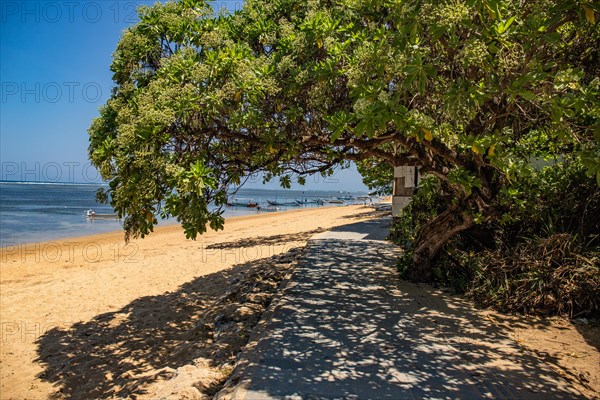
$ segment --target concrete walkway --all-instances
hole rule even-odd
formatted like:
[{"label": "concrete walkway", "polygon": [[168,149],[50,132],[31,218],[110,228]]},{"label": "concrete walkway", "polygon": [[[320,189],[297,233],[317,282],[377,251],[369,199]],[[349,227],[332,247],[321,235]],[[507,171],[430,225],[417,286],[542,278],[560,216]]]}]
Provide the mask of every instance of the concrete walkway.
[{"label": "concrete walkway", "polygon": [[217,398],[222,399],[419,399],[423,398],[454,399],[502,398],[507,399],[571,399],[581,397],[570,390],[568,383],[537,359],[524,354],[515,343],[492,322],[484,318],[467,302],[432,289],[401,282],[395,269],[398,249],[384,240],[390,220],[377,220],[348,225],[315,236],[307,245],[305,260],[298,266],[278,301],[272,305],[271,312],[263,319],[264,333],[243,356],[239,366]]}]

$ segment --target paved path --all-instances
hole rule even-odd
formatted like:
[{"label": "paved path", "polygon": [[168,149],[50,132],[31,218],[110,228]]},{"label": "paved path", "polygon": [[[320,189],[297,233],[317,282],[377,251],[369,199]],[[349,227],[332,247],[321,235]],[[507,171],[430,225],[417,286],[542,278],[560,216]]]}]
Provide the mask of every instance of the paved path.
[{"label": "paved path", "polygon": [[438,398],[571,399],[579,397],[570,391],[567,383],[540,361],[523,353],[515,343],[492,323],[473,311],[469,303],[432,289],[398,281],[395,265],[398,249],[383,240],[387,232],[388,220],[378,220],[348,225],[317,235],[309,242],[305,259],[297,268],[268,318],[264,320],[265,332],[252,351],[244,355],[240,367],[217,398],[224,399],[405,399]]}]

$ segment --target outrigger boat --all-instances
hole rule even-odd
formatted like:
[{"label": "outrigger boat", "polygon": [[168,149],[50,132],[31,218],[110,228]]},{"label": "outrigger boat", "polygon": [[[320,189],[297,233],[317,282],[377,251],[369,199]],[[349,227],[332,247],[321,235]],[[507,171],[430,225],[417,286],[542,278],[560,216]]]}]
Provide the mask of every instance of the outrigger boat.
[{"label": "outrigger boat", "polygon": [[247,199],[234,199],[231,201],[227,201],[227,206],[234,207],[241,207],[256,208],[259,204],[253,200]]},{"label": "outrigger boat", "polygon": [[91,219],[119,219],[117,214],[99,214],[92,210],[93,209],[88,209],[86,213],[86,218]]},{"label": "outrigger boat", "polygon": [[316,204],[319,203],[320,199],[301,199],[303,200],[296,199],[295,202],[300,205],[312,204]]},{"label": "outrigger boat", "polygon": [[267,200],[267,203],[271,205],[272,206],[296,206],[300,205],[295,201],[289,202],[281,202],[274,200]]},{"label": "outrigger boat", "polygon": [[328,200],[319,199],[318,203],[321,205],[326,204],[349,204],[344,201],[345,200],[335,199],[326,199]]},{"label": "outrigger boat", "polygon": [[257,210],[260,212],[275,212],[280,210],[280,208],[278,207],[271,206],[267,207],[263,207],[257,206]]}]

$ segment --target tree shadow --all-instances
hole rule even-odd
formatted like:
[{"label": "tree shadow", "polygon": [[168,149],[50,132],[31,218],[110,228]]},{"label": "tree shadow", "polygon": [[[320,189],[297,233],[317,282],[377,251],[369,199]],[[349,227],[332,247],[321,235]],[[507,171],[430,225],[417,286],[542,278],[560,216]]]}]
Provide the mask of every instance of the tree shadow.
[{"label": "tree shadow", "polygon": [[250,238],[246,238],[228,242],[211,244],[206,246],[206,249],[215,250],[222,250],[253,247],[258,246],[268,246],[285,244],[286,243],[307,241],[314,235],[318,233],[324,232],[324,229],[320,228],[312,230],[292,234],[286,234],[267,236],[259,236]]},{"label": "tree shadow", "polygon": [[[584,339],[587,344],[599,351],[600,351],[600,319],[592,317],[588,319],[589,323],[576,323],[575,326],[577,331]],[[600,396],[600,358],[595,363],[595,370],[591,371],[592,376],[583,376],[585,385],[596,391],[595,392],[596,398]],[[577,378],[581,380],[582,376],[581,371]]]},{"label": "tree shadow", "polygon": [[590,323],[579,323],[575,324],[578,332],[579,332],[589,345],[595,348],[600,352],[600,319],[596,318],[592,318]]},{"label": "tree shadow", "polygon": [[[391,208],[390,210],[383,209],[385,210],[380,210],[373,208],[369,207],[369,210],[356,214],[343,216],[342,218],[345,219],[357,220],[364,219],[383,218],[381,217],[389,216],[391,212]],[[364,206],[367,207],[369,206]]]},{"label": "tree shadow", "polygon": [[381,218],[381,214],[379,219],[373,219],[344,225],[335,227],[329,230],[329,233],[334,235],[339,232],[352,235],[356,239],[360,237],[361,240],[378,241],[384,241],[389,234],[389,227],[391,223],[391,219],[388,216]]},{"label": "tree shadow", "polygon": [[[74,399],[133,398],[146,393],[145,387],[158,380],[170,378],[174,369],[192,363],[199,355],[197,348],[205,345],[211,349],[201,354],[215,357],[211,361],[216,365],[234,357],[247,340],[247,333],[237,329],[237,340],[218,343],[214,337],[198,337],[198,326],[204,324],[203,316],[214,320],[217,306],[221,308],[231,302],[236,310],[246,300],[223,298],[241,295],[231,290],[232,286],[243,287],[259,282],[263,285],[259,294],[259,313],[252,316],[256,322],[270,300],[265,298],[264,290],[270,291],[271,296],[277,291],[277,285],[265,279],[265,272],[276,270],[285,262],[288,266],[292,257],[299,257],[301,249],[295,248],[283,254],[238,265],[226,270],[200,277],[182,285],[177,291],[138,298],[117,311],[100,314],[89,321],[77,323],[66,329],[57,327],[48,331],[38,339],[38,361],[45,369],[38,377],[57,386],[59,390],[54,397]],[[221,321],[230,328],[238,321]],[[213,385],[209,381],[207,391],[217,391],[209,385]]]},{"label": "tree shadow", "polygon": [[[594,374],[593,369],[599,372],[598,358],[588,353],[582,345],[587,344],[597,349],[600,338],[600,327],[592,323],[588,325],[568,324],[565,320],[543,316],[516,314],[505,314],[489,309],[484,312],[488,319],[503,329],[506,334],[519,345],[522,350],[550,365],[564,377],[577,384],[584,394],[597,393],[593,386],[598,386],[598,382],[590,382],[594,379],[598,379],[598,373]],[[569,361],[570,357],[582,358],[581,364]]]},{"label": "tree shadow", "polygon": [[311,242],[305,257],[296,269],[292,283],[287,285],[283,299],[277,306],[266,329],[270,333],[257,343],[255,349],[234,373],[226,388],[217,398],[225,399],[274,397],[383,399],[460,398],[535,398],[572,399],[581,397],[579,393],[572,391],[569,384],[539,359],[523,352],[502,329],[476,312],[469,301],[447,295],[430,287],[399,281],[394,265],[397,254],[391,245],[379,241],[323,239]]}]

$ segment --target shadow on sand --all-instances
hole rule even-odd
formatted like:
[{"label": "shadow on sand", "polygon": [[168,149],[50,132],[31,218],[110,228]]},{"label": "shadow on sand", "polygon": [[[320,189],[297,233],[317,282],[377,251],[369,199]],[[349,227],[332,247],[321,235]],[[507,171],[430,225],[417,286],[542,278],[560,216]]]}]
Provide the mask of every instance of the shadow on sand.
[{"label": "shadow on sand", "polygon": [[[74,399],[133,398],[146,393],[146,388],[157,380],[170,378],[173,370],[192,363],[199,355],[194,342],[200,340],[197,335],[197,324],[202,318],[220,312],[223,306],[223,295],[228,303],[232,286],[255,285],[250,280],[261,279],[265,271],[279,270],[277,265],[288,264],[302,249],[294,248],[283,254],[238,265],[226,270],[200,277],[181,286],[177,291],[138,298],[117,311],[100,314],[89,321],[75,324],[68,329],[55,328],[45,333],[38,341],[38,362],[45,368],[38,378],[56,384],[58,391],[54,397]],[[217,344],[217,338],[202,346],[210,348],[201,355],[210,358],[210,366],[219,366],[231,360],[245,343],[249,332],[244,332],[243,338],[226,343]],[[276,290],[276,284],[265,281],[260,284],[273,286],[271,296]],[[212,390],[209,386],[206,393]]]},{"label": "shadow on sand", "polygon": [[287,243],[306,241],[316,234],[325,231],[321,228],[320,228],[309,231],[296,233],[294,234],[276,235],[268,236],[259,236],[252,238],[246,238],[228,242],[211,244],[205,247],[206,249],[213,250],[220,250],[244,248],[259,246],[271,246],[275,245],[278,246]]},{"label": "shadow on sand", "polygon": [[391,210],[378,210],[369,206],[365,206],[366,211],[365,211],[352,215],[343,216],[342,218],[345,219],[358,220],[368,218],[380,218],[391,215]]}]

